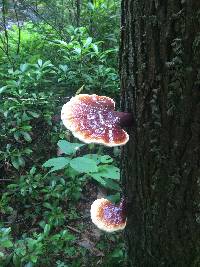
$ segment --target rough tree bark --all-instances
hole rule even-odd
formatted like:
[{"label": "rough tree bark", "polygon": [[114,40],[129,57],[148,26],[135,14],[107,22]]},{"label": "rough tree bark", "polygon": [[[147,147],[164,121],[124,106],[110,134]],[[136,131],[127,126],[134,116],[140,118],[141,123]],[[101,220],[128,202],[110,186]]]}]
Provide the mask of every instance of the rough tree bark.
[{"label": "rough tree bark", "polygon": [[131,262],[130,266],[143,266],[147,267],[154,266],[200,266],[200,0],[122,0],[121,40],[120,57],[120,68],[122,97],[121,110],[132,111],[135,119],[133,127],[130,131],[130,141],[124,148],[122,152],[122,182],[127,201],[128,223],[125,231],[128,248],[128,254]]}]

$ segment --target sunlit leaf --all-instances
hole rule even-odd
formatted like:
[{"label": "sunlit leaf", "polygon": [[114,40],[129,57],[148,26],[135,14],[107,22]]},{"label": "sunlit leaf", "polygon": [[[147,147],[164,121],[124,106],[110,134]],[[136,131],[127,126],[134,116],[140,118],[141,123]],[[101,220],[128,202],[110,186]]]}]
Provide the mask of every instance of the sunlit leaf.
[{"label": "sunlit leaf", "polygon": [[59,140],[61,141],[57,141],[59,142],[57,143],[59,147],[62,151],[64,153],[68,155],[72,155],[72,154],[76,153],[76,151],[81,147],[85,145],[83,144],[75,143],[71,143],[65,140]]},{"label": "sunlit leaf", "polygon": [[98,168],[96,162],[94,160],[84,157],[79,157],[72,159],[70,163],[70,166],[77,171],[81,173],[86,173],[97,172]]},{"label": "sunlit leaf", "polygon": [[64,157],[59,157],[55,158],[52,158],[47,161],[41,166],[46,167],[48,168],[51,167],[53,168],[49,171],[52,172],[58,170],[60,170],[64,168],[69,164],[70,160],[70,158]]},{"label": "sunlit leaf", "polygon": [[103,166],[99,166],[98,169],[98,174],[102,175],[100,176],[102,177],[118,180],[120,179],[120,172],[119,168],[116,167],[111,165],[101,165]]}]

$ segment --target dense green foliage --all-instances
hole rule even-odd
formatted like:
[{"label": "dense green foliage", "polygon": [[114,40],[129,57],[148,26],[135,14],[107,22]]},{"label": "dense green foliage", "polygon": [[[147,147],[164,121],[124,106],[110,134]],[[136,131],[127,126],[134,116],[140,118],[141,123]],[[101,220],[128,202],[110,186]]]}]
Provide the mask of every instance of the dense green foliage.
[{"label": "dense green foliage", "polygon": [[2,1],[0,7],[2,11],[1,19],[2,25],[0,32],[0,150],[0,266],[95,266],[122,266],[124,261],[124,245],[120,234],[111,235],[95,233],[95,227],[90,224],[89,211],[91,202],[96,198],[99,188],[106,188],[106,193],[114,194],[113,199],[119,199],[120,185],[119,187],[118,149],[106,149],[101,146],[80,144],[65,130],[60,121],[59,116],[62,105],[77,92],[88,93],[95,93],[114,97],[118,102],[119,96],[119,80],[117,68],[117,60],[119,24],[119,8],[118,1],[83,1],[80,7],[77,1]]}]

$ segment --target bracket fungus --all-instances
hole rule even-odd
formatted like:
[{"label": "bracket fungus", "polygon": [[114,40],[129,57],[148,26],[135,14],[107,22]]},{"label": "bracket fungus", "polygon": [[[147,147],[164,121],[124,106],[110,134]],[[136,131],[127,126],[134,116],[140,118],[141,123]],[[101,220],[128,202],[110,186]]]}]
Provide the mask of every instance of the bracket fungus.
[{"label": "bracket fungus", "polygon": [[91,206],[91,211],[90,209],[91,217],[92,221],[98,228],[107,232],[112,232],[125,229],[126,223],[125,201],[123,198],[118,206],[114,204],[108,200],[106,199],[103,198],[95,200]]},{"label": "bracket fungus", "polygon": [[120,112],[115,111],[115,102],[111,98],[104,96],[81,94],[74,97],[62,107],[61,116],[64,126],[72,132],[75,137],[82,141],[86,143],[96,143],[111,147],[116,146],[125,145],[129,139],[129,135],[120,127],[132,125],[132,113]]}]

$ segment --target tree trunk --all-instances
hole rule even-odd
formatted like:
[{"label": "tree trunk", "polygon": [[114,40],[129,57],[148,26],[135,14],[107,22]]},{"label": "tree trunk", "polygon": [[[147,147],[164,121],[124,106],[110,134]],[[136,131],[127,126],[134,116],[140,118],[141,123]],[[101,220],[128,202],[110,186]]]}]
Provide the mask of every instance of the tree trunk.
[{"label": "tree trunk", "polygon": [[133,112],[135,122],[130,132],[130,141],[122,150],[122,181],[124,193],[127,198],[127,209],[128,221],[125,233],[128,247],[128,253],[130,261],[130,266],[142,266],[146,267],[157,266],[187,267],[194,266],[200,266],[200,0],[122,0],[121,42],[120,55],[120,67],[122,98],[121,105],[122,110]]}]

